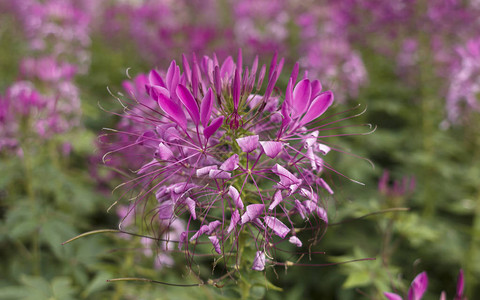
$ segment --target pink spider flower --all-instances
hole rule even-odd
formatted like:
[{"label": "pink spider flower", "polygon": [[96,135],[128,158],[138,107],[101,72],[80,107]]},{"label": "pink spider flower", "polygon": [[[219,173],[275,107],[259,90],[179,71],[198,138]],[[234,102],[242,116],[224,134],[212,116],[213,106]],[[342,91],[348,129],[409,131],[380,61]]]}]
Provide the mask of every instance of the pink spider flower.
[{"label": "pink spider flower", "polygon": [[[136,177],[122,185],[128,187],[125,197],[136,187],[142,192],[133,198],[131,212],[141,213],[153,238],[163,235],[152,224],[160,221],[164,224],[170,224],[179,219],[186,220],[185,229],[177,240],[179,248],[190,262],[196,260],[196,252],[204,244],[210,244],[211,255],[221,255],[227,266],[247,263],[255,270],[262,271],[269,265],[283,264],[276,260],[275,251],[284,245],[286,249],[300,247],[317,239],[304,238],[303,232],[310,232],[316,237],[324,232],[328,223],[326,201],[334,192],[322,177],[324,169],[335,171],[322,158],[330,151],[330,147],[322,143],[319,133],[335,120],[319,126],[318,120],[333,103],[333,92],[323,90],[320,82],[306,77],[298,78],[298,63],[294,68],[284,92],[275,86],[285,63],[275,55],[269,67],[259,65],[257,57],[251,67],[244,67],[241,50],[236,61],[228,56],[221,64],[216,56],[197,58],[194,54],[189,61],[184,54],[181,67],[173,60],[165,73],[153,70],[143,79],[145,92],[130,88],[130,105],[125,104],[123,117],[131,126],[112,130],[116,134],[128,138],[106,156],[118,153],[137,154],[144,164],[136,171]],[[255,257],[241,255],[245,239],[250,240],[249,247],[255,248]]]}]

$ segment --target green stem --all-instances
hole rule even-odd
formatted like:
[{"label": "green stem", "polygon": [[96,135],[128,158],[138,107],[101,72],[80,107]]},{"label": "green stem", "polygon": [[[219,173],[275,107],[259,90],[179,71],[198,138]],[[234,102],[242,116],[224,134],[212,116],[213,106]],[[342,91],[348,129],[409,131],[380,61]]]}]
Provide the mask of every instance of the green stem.
[{"label": "green stem", "polygon": [[[24,181],[26,190],[31,207],[32,211],[35,212],[37,211],[36,198],[33,183],[34,177],[32,172],[33,168],[32,155],[25,141],[22,145],[22,149],[24,153],[23,164],[25,175]],[[39,241],[38,234],[35,232],[32,237],[32,249],[31,249],[33,265],[33,274],[39,276],[41,273],[40,260]]]}]

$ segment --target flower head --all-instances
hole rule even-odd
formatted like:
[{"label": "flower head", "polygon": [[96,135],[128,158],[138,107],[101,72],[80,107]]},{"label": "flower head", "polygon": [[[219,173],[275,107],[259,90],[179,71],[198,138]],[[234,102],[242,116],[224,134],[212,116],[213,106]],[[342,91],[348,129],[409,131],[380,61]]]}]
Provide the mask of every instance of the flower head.
[{"label": "flower head", "polygon": [[[139,187],[144,191],[135,198],[134,211],[143,211],[144,216],[167,223],[180,219],[186,220],[186,226],[178,241],[179,247],[193,260],[199,244],[211,244],[211,253],[224,256],[227,263],[242,264],[246,261],[238,261],[240,250],[239,241],[247,237],[254,241],[255,257],[245,258],[254,270],[264,270],[269,263],[276,264],[274,250],[282,242],[300,247],[305,243],[297,233],[303,230],[312,230],[316,236],[328,223],[325,201],[333,191],[321,177],[324,163],[317,155],[324,155],[331,149],[318,141],[318,127],[311,126],[333,103],[332,91],[323,91],[319,82],[305,77],[297,82],[298,65],[290,78],[284,94],[275,86],[283,67],[283,61],[274,56],[268,70],[266,64],[260,67],[256,58],[250,68],[243,67],[241,51],[236,62],[230,56],[221,64],[215,56],[198,58],[194,55],[190,61],[183,55],[182,68],[173,60],[165,73],[153,70],[144,79],[145,92],[138,91],[130,85],[131,96],[136,99],[123,115],[129,126],[114,132],[130,139],[129,144],[123,139],[118,149],[111,152],[137,153],[144,163],[137,173],[137,178],[125,184],[134,187]],[[279,103],[283,94],[284,102]]]}]

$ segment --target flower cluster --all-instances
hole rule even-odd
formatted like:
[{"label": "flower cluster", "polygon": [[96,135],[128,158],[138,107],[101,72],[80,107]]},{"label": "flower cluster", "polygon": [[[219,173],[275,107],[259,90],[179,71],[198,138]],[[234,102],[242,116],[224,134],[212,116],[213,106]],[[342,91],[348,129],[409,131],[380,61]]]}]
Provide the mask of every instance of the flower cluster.
[{"label": "flower cluster", "polygon": [[[107,159],[116,152],[136,154],[145,162],[136,172],[137,177],[123,184],[129,192],[138,187],[143,191],[130,199],[129,214],[140,213],[153,238],[161,240],[168,227],[179,219],[187,221],[178,241],[178,248],[190,259],[194,259],[196,251],[206,242],[211,244],[211,250],[224,258],[227,266],[239,266],[249,261],[253,270],[264,270],[268,262],[277,264],[275,252],[284,241],[298,247],[316,242],[328,223],[326,204],[333,191],[322,177],[323,170],[333,168],[322,159],[332,148],[321,142],[321,132],[336,121],[320,124],[316,122],[334,101],[332,91],[323,91],[319,81],[299,77],[298,63],[294,67],[285,92],[281,93],[276,85],[285,61],[274,56],[269,67],[259,65],[257,57],[250,68],[244,68],[241,51],[236,62],[229,56],[220,64],[216,56],[188,59],[183,55],[182,68],[173,60],[165,74],[153,69],[146,77],[140,77],[145,90],[139,91],[131,85],[126,88],[130,91],[131,105],[125,107],[124,117],[129,126],[113,130],[121,144],[107,154]],[[242,255],[245,247],[254,249],[252,256]],[[300,236],[302,232],[309,232],[305,240]],[[125,144],[125,138],[131,141]]]},{"label": "flower cluster", "polygon": [[297,1],[245,0],[227,2],[228,6],[222,5],[221,1],[166,1],[161,3],[150,1],[139,3],[119,3],[106,10],[104,31],[111,37],[126,34],[135,41],[139,52],[151,62],[162,64],[173,58],[179,58],[177,53],[192,52],[201,54],[210,53],[213,49],[219,58],[223,58],[237,48],[242,48],[246,57],[253,59],[255,55],[272,55],[276,52],[287,58],[287,66],[299,59],[301,67],[312,72],[312,77],[320,78],[327,87],[344,86],[342,94],[337,94],[337,99],[344,100],[348,97],[356,97],[359,88],[367,82],[367,74],[360,55],[353,49],[348,40],[348,32],[344,30],[336,13],[337,9],[335,5],[327,3],[320,5],[314,1],[304,1],[300,6]]},{"label": "flower cluster", "polygon": [[50,138],[56,134],[66,132],[79,125],[81,113],[79,91],[74,82],[75,75],[88,69],[88,64],[90,57],[87,48],[90,44],[89,31],[89,16],[91,1],[86,1],[81,4],[74,1],[62,1],[54,0],[44,1],[28,0],[26,1],[10,1],[8,8],[14,13],[29,43],[30,49],[29,56],[23,58],[19,64],[19,80],[8,87],[1,101],[2,109],[0,120],[2,127],[0,134],[0,150],[9,149],[21,154],[22,150],[20,144],[25,143],[32,133],[36,133],[42,139]]},{"label": "flower cluster", "polygon": [[205,53],[214,48],[217,54],[228,53],[235,48],[230,47],[230,33],[220,25],[220,18],[210,18],[213,12],[220,11],[219,2],[214,0],[190,1],[180,0],[182,1],[144,1],[140,3],[124,2],[119,2],[106,8],[104,12],[104,22],[102,29],[106,37],[113,40],[117,37],[122,37],[126,35],[137,45],[138,52],[149,61],[158,64],[166,63],[169,59],[178,57],[178,53],[186,52]]},{"label": "flower cluster", "polygon": [[[451,123],[458,123],[460,114],[459,103],[465,103],[466,108],[478,110],[478,81],[475,73],[478,57],[475,44],[478,39],[478,28],[480,20],[480,7],[472,1],[451,0],[447,1],[414,1],[410,0],[394,1],[377,1],[338,1],[337,10],[349,33],[351,42],[362,44],[395,60],[400,74],[407,80],[416,83],[420,82],[418,75],[431,76],[438,78],[442,82],[439,86],[439,97],[446,98],[446,110],[447,120]],[[426,66],[424,70],[419,70],[422,66]],[[464,26],[471,23],[473,26]]]},{"label": "flower cluster", "polygon": [[71,62],[77,64],[84,73],[86,70],[91,56],[87,50],[90,44],[90,23],[91,19],[89,13],[92,2],[88,1],[79,2],[75,1],[51,0],[46,1],[30,0],[22,1],[11,1],[12,8],[23,30],[32,50],[38,53],[47,54],[61,60]]}]

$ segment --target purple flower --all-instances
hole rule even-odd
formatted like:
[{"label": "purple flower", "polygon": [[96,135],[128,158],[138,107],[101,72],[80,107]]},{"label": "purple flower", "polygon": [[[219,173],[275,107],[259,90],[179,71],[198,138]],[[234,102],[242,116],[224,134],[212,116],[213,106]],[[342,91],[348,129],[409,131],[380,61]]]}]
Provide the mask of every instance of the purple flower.
[{"label": "purple flower", "polygon": [[[301,240],[293,235],[305,228],[317,235],[328,223],[327,211],[322,205],[333,192],[322,178],[323,162],[316,156],[328,154],[330,148],[319,141],[318,128],[311,123],[326,113],[334,98],[330,91],[322,91],[318,81],[305,78],[296,83],[297,71],[291,77],[284,93],[276,85],[285,61],[274,56],[269,67],[265,65],[259,66],[256,58],[250,68],[244,67],[241,50],[236,63],[231,56],[220,63],[216,56],[197,58],[194,54],[190,60],[183,56],[182,68],[173,60],[165,72],[155,70],[125,86],[131,101],[125,100],[128,105],[121,124],[127,125],[113,132],[121,143],[105,157],[125,154],[143,158],[143,165],[136,170],[137,178],[123,184],[128,189],[137,189],[142,192],[135,199],[132,212],[139,212],[151,222],[171,223],[182,218],[187,224],[177,241],[189,259],[196,260],[194,252],[202,248],[197,245],[207,242],[217,254],[223,255],[227,261],[237,264],[234,250],[243,236],[250,238],[257,256],[244,259],[253,263],[253,270],[265,270],[266,256],[275,265],[274,249],[281,243],[303,246]],[[151,226],[152,236],[161,236]],[[147,213],[144,207],[154,207]],[[259,93],[265,86],[265,94]],[[312,168],[312,159],[316,162]]]}]

